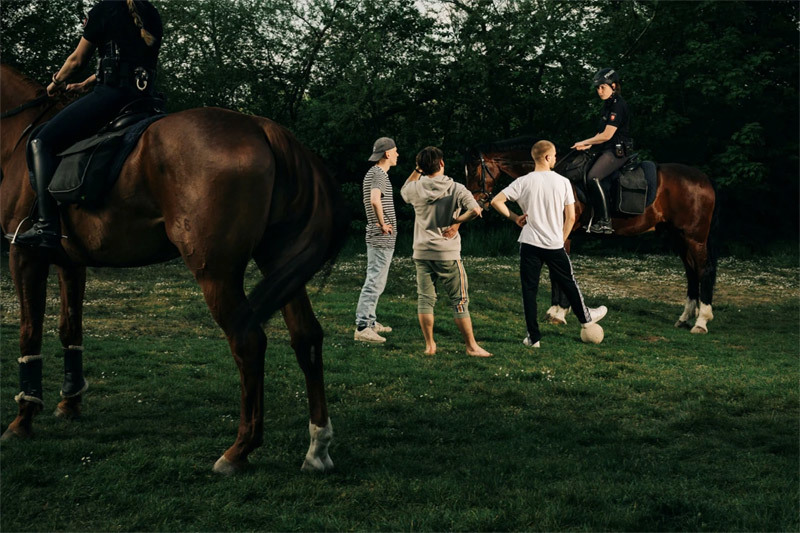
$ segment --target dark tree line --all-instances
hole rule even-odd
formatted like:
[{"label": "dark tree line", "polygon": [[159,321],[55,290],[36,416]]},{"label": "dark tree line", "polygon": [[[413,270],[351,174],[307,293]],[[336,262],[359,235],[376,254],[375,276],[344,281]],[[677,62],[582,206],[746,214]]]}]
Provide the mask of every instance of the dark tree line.
[{"label": "dark tree line", "polygon": [[[220,106],[269,117],[291,128],[300,139],[325,158],[342,183],[359,183],[373,139],[384,134],[394,137],[400,146],[401,164],[392,177],[399,184],[411,169],[415,152],[430,143],[445,148],[452,175],[461,180],[460,155],[467,145],[521,135],[547,137],[564,147],[593,132],[600,103],[589,84],[590,75],[599,67],[614,66],[622,73],[624,95],[635,112],[633,133],[640,152],[660,162],[681,162],[700,167],[716,180],[723,203],[723,226],[728,237],[757,242],[798,238],[798,63],[798,3],[793,1],[748,2],[734,1],[667,2],[663,1],[450,0],[154,0],[166,25],[158,83],[173,111],[199,106]],[[46,81],[78,42],[81,18],[94,2],[89,0],[4,0],[0,6],[2,59],[38,80]]]}]

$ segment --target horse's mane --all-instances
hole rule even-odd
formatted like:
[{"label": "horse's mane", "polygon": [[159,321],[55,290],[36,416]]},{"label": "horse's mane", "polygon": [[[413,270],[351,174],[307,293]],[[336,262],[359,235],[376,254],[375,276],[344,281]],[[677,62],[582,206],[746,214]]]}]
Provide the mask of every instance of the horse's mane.
[{"label": "horse's mane", "polygon": [[2,63],[0,66],[1,69],[8,72],[3,72],[4,76],[12,75],[18,79],[24,87],[29,89],[34,92],[37,96],[41,93],[43,93],[45,88],[42,85],[15,68],[8,64]]}]

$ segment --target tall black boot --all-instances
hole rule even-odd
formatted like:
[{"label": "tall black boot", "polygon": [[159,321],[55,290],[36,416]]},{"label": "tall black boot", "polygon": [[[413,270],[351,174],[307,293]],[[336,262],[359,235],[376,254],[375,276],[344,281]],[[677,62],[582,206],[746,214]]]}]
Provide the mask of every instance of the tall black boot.
[{"label": "tall black boot", "polygon": [[56,169],[56,159],[42,146],[42,142],[38,139],[34,139],[31,143],[32,166],[37,197],[39,220],[33,224],[32,228],[23,233],[17,235],[11,243],[26,246],[40,246],[50,248],[59,248],[61,239],[58,207],[55,200],[48,191],[48,186]]},{"label": "tall black boot", "polygon": [[596,221],[592,222],[590,229],[591,233],[604,234],[612,234],[613,232],[609,216],[606,198],[601,184],[599,179],[594,178],[590,180],[590,190],[592,190],[593,204]]}]

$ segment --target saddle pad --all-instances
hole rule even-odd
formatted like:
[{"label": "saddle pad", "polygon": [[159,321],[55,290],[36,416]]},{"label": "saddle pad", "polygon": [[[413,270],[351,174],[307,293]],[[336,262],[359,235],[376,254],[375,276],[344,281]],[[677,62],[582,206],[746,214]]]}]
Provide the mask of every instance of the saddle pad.
[{"label": "saddle pad", "polygon": [[162,114],[150,117],[117,131],[96,135],[75,144],[58,154],[62,159],[48,188],[55,199],[61,204],[76,204],[89,208],[98,207],[118,178],[125,161],[146,129],[154,122],[166,115]]}]

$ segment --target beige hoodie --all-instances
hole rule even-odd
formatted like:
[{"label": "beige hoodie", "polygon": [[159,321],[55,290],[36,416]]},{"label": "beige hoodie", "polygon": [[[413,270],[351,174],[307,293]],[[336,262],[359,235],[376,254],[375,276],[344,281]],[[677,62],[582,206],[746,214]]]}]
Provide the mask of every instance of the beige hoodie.
[{"label": "beige hoodie", "polygon": [[415,208],[415,217],[413,247],[413,258],[425,260],[460,260],[461,242],[460,233],[451,239],[445,238],[441,233],[453,223],[453,218],[468,210],[479,207],[471,193],[462,185],[445,175],[433,177],[423,176],[417,180],[407,182],[400,191],[403,199]]}]

